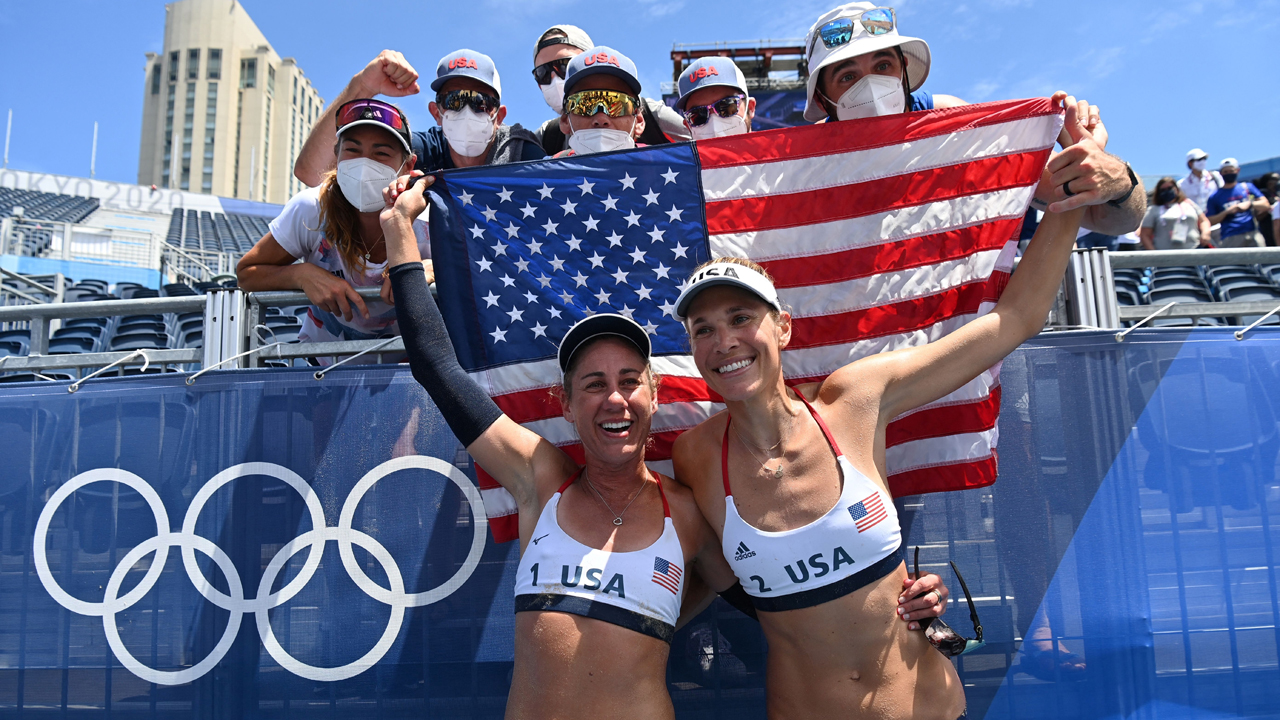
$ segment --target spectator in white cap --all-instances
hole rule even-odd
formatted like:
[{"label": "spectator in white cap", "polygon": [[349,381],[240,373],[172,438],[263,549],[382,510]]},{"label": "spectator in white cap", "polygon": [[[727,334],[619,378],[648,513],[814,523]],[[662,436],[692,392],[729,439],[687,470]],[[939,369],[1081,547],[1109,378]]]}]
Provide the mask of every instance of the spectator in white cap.
[{"label": "spectator in white cap", "polygon": [[[563,24],[553,26],[540,35],[535,47],[533,74],[547,104],[556,115],[541,126],[535,133],[547,155],[556,155],[565,149],[566,137],[561,129],[559,119],[563,112],[564,90],[569,60],[591,49],[595,45],[582,29],[572,25]],[[644,145],[655,145],[689,140],[690,137],[681,117],[664,103],[655,99],[640,97],[639,104],[645,128],[637,142]]]},{"label": "spectator in white cap", "polygon": [[1186,165],[1191,172],[1177,183],[1179,188],[1189,201],[1195,203],[1203,212],[1207,207],[1208,197],[1223,187],[1224,183],[1219,173],[1213,170],[1205,170],[1209,155],[1199,148],[1194,148],[1186,153]]},{"label": "spectator in white cap", "polygon": [[[519,125],[505,126],[506,107],[501,104],[501,80],[492,59],[481,53],[463,48],[439,60],[436,77],[430,85],[437,97],[428,106],[438,125],[412,134],[412,147],[417,156],[416,169],[428,173],[450,168],[514,162],[545,157],[535,136]],[[386,49],[353,78],[316,123],[295,162],[294,175],[309,186],[315,186],[333,166],[332,150],[335,141],[333,111],[350,100],[381,95],[397,97],[417,94],[420,90],[418,73],[400,53]]]},{"label": "spectator in white cap", "polygon": [[1257,188],[1247,182],[1238,181],[1239,165],[1235,158],[1225,158],[1220,165],[1219,172],[1223,181],[1223,187],[1215,192],[1208,198],[1206,210],[1210,224],[1221,224],[1218,247],[1231,248],[1263,247],[1262,236],[1258,231],[1254,216],[1254,212],[1270,212],[1271,205]]},{"label": "spectator in white cap", "polygon": [[744,75],[731,58],[715,56],[696,59],[682,72],[677,83],[679,94],[675,107],[685,118],[685,123],[694,139],[706,139],[750,132],[755,112],[755,99],[750,97]]},{"label": "spectator in white cap", "polygon": [[[863,1],[842,5],[822,15],[811,28],[805,42],[809,72],[804,118],[811,121],[837,121],[965,105],[965,101],[951,95],[935,95],[919,90],[929,75],[932,56],[925,40],[899,35],[895,10]],[[1087,206],[1083,227],[1109,235],[1120,235],[1137,229],[1144,214],[1146,195],[1138,177],[1124,161],[1103,151],[1108,137],[1096,107],[1069,101],[1082,107],[1092,136],[1072,145],[1064,133],[1059,139],[1065,149],[1051,158],[1032,204],[1038,209],[1059,212]]]}]

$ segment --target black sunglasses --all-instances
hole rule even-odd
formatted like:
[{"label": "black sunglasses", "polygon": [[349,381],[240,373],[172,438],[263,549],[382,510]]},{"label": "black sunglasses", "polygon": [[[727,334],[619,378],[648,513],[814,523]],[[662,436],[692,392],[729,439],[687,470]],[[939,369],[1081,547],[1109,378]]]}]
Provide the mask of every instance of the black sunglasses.
[{"label": "black sunglasses", "polygon": [[467,107],[478,113],[488,113],[500,108],[500,98],[485,93],[471,90],[456,89],[436,94],[436,104],[444,110],[457,111]]},{"label": "black sunglasses", "polygon": [[[976,637],[972,639],[963,638],[940,618],[933,618],[932,622],[924,630],[926,637],[931,644],[946,656],[955,657],[978,649],[984,646],[983,631],[972,597],[965,581],[953,562],[949,562],[960,584],[970,611],[970,617],[975,630]],[[919,562],[920,547],[916,546],[914,554],[914,567],[916,580],[920,577]]]},{"label": "black sunglasses", "polygon": [[546,85],[551,83],[553,79],[553,75],[564,79],[570,58],[561,58],[536,66],[532,71],[535,79],[539,85]]}]

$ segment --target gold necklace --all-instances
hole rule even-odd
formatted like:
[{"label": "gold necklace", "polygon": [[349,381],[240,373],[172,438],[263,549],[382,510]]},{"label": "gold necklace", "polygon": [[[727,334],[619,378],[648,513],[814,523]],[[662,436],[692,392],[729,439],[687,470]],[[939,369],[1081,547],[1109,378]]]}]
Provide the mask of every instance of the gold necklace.
[{"label": "gold necklace", "polygon": [[372,254],[373,250],[377,248],[379,244],[383,243],[385,240],[385,231],[376,242],[370,247],[366,248],[364,255],[364,259],[368,262]]},{"label": "gold necklace", "polygon": [[[780,438],[780,440],[772,446],[764,450],[767,457],[762,461],[753,447],[742,435],[736,427],[733,429],[740,442],[759,463],[762,469],[767,470],[771,469],[767,466],[768,456],[782,444],[784,438]],[[771,470],[775,479],[781,479],[784,475],[784,468],[782,462],[782,457],[779,457],[777,466]]]}]

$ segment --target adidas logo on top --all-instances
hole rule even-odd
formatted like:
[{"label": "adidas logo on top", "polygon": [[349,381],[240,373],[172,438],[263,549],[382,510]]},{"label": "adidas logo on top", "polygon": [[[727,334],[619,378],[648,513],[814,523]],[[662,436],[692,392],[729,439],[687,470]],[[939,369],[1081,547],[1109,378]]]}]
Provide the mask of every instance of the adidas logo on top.
[{"label": "adidas logo on top", "polygon": [[735,561],[741,561],[750,557],[754,557],[756,553],[748,548],[745,544],[745,542],[740,542],[736,550],[734,557]]}]

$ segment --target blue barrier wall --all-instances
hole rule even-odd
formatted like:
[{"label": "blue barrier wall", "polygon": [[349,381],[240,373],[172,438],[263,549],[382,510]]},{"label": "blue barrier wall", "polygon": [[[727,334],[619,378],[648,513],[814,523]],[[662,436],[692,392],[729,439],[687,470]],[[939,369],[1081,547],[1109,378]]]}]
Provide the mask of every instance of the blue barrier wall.
[{"label": "blue barrier wall", "polygon": [[[210,373],[188,388],[178,375],[94,381],[72,395],[60,384],[5,386],[0,394],[0,717],[502,717],[512,664],[514,544],[494,546],[472,509],[471,464],[406,369],[365,367],[313,379],[309,373],[283,370]],[[1004,362],[999,481],[992,488],[900,499],[909,544],[960,593],[945,561],[954,559],[968,581],[986,629],[987,648],[957,660],[973,718],[1177,718],[1274,717],[1280,705],[1280,596],[1277,592],[1280,502],[1280,332],[1258,332],[1239,343],[1227,332],[1163,330],[1133,333],[1120,345],[1107,333],[1072,333],[1039,337]],[[719,602],[675,636],[667,679],[680,717],[763,718],[764,642],[755,623]],[[962,633],[971,630],[962,601],[947,616]]]}]

